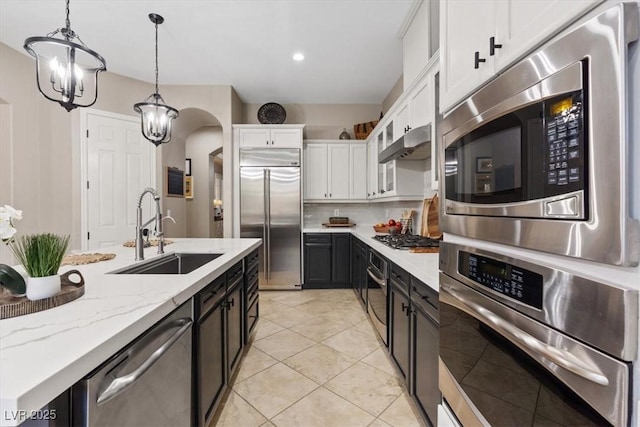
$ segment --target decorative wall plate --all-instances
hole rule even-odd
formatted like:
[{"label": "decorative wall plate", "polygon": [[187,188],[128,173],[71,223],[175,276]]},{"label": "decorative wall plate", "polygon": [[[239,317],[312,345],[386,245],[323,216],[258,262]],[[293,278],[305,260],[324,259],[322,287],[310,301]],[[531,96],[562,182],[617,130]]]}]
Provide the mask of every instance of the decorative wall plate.
[{"label": "decorative wall plate", "polygon": [[267,103],[262,105],[258,111],[257,116],[258,119],[261,124],[281,124],[285,122],[286,116],[286,112],[284,108],[280,104],[274,103]]}]

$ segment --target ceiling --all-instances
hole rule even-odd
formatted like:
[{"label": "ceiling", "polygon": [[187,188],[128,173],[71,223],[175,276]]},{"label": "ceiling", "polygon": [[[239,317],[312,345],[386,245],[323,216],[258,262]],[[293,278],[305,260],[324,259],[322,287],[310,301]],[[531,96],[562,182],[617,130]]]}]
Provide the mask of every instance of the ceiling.
[{"label": "ceiling", "polygon": [[[244,103],[381,103],[402,73],[402,41],[398,35],[418,0],[80,0],[72,0],[70,4],[71,27],[87,45],[106,59],[108,71],[148,82],[154,82],[154,26],[147,17],[151,11],[162,15],[166,20],[159,28],[159,67],[160,93],[164,84],[205,85],[232,85]],[[65,25],[65,3],[61,0],[0,0],[0,41],[28,55],[23,48],[24,39],[31,36],[42,36]],[[292,60],[293,52],[302,52],[306,59],[300,63]]]}]

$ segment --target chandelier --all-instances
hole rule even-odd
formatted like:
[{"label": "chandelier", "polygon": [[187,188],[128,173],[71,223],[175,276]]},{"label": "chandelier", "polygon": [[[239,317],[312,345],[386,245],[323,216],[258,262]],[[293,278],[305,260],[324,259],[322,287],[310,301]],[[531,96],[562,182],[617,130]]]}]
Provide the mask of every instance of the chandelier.
[{"label": "chandelier", "polygon": [[151,95],[143,101],[134,105],[134,110],[141,114],[141,119],[142,132],[145,138],[153,143],[157,146],[163,143],[169,142],[171,138],[171,132],[172,120],[178,117],[179,113],[176,109],[167,105],[158,90],[158,25],[164,23],[164,18],[158,14],[152,13],[148,17],[155,26],[155,93]]},{"label": "chandelier", "polygon": [[66,0],[66,14],[65,27],[57,29],[43,37],[39,36],[27,38],[24,43],[24,49],[36,59],[36,73],[38,90],[48,99],[58,103],[68,111],[78,107],[88,107],[96,103],[98,88],[98,73],[106,70],[106,63],[103,57],[96,52],[88,48],[76,33],[71,29],[69,15],[69,0]]}]

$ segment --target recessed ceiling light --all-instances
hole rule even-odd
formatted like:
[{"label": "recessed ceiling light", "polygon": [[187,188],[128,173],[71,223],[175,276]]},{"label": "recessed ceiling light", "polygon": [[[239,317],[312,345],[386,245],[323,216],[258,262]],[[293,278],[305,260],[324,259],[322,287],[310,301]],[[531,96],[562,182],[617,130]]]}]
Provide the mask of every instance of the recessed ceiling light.
[{"label": "recessed ceiling light", "polygon": [[299,62],[304,60],[304,54],[303,54],[299,52],[298,53],[294,53],[293,58],[294,61],[298,61]]}]

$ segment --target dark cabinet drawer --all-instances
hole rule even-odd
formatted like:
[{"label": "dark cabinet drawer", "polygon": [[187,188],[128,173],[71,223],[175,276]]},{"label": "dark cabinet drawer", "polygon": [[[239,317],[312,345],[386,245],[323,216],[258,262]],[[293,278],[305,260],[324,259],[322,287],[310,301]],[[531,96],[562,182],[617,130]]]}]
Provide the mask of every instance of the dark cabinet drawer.
[{"label": "dark cabinet drawer", "polygon": [[389,277],[396,285],[397,287],[401,289],[407,294],[409,293],[409,286],[411,278],[411,275],[403,269],[392,263],[391,265]]},{"label": "dark cabinet drawer", "polygon": [[304,238],[304,242],[307,243],[320,243],[331,244],[331,234],[329,233],[305,233]]}]

